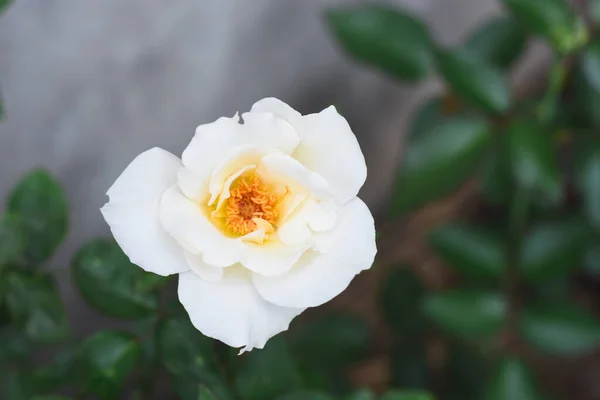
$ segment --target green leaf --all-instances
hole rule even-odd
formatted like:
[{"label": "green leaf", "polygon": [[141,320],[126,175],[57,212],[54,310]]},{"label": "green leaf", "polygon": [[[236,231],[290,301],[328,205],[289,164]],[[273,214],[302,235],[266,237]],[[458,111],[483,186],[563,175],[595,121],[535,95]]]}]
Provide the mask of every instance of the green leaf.
[{"label": "green leaf", "polygon": [[[13,0],[0,0],[0,13],[4,11],[10,3],[12,3]],[[0,119],[2,119],[2,110],[0,106]],[[0,104],[1,106],[1,101]]]},{"label": "green leaf", "polygon": [[583,74],[587,81],[594,90],[600,91],[600,40],[596,40],[587,47],[581,58],[581,70]]},{"label": "green leaf", "polygon": [[333,34],[340,43],[347,53],[363,63],[375,66],[396,78],[408,81],[416,81],[426,76],[432,69],[433,60],[431,40],[425,25],[411,16],[388,6],[373,4],[361,4],[329,11],[327,15],[328,22]]},{"label": "green leaf", "polygon": [[596,127],[600,126],[600,91],[595,89],[593,84],[590,80],[591,72],[585,72],[582,63],[575,68],[573,75],[573,87],[575,95],[575,104],[572,105],[572,112],[576,118],[581,120],[580,124],[586,129],[589,129],[589,125]]},{"label": "green leaf", "polygon": [[255,350],[247,355],[235,377],[235,386],[244,400],[262,400],[276,397],[284,394],[295,388],[300,387],[301,381],[299,372],[292,358],[285,342],[279,336],[270,340],[263,350]]},{"label": "green leaf", "polygon": [[490,152],[484,160],[479,178],[483,193],[490,203],[497,205],[507,204],[511,193],[512,187],[511,169],[509,163],[509,157],[506,144],[505,136],[503,135],[498,138],[494,151]]},{"label": "green leaf", "polygon": [[74,280],[86,301],[95,308],[107,315],[118,317],[139,317],[146,316],[154,312],[157,308],[158,300],[156,293],[139,290],[138,285],[146,279],[147,273],[132,263],[115,242],[102,239],[98,239],[90,242],[81,247],[74,258],[72,265]]},{"label": "green leaf", "polygon": [[32,340],[46,342],[60,340],[67,336],[68,330],[64,307],[54,280],[50,275],[40,274],[35,276],[23,273],[11,272],[7,277],[8,286],[6,296],[7,305],[12,319]]},{"label": "green leaf", "polygon": [[337,367],[357,361],[367,354],[371,337],[371,332],[364,320],[354,315],[340,313],[338,314],[329,314],[325,317],[313,321],[305,327],[295,338],[293,344],[293,349],[298,358],[310,363],[330,368]]},{"label": "green leaf", "polygon": [[520,329],[522,334],[529,342],[545,352],[562,355],[567,354],[578,354],[592,349],[600,344],[600,323],[594,316],[580,308],[570,304],[548,304],[530,307],[524,310],[520,318]]},{"label": "green leaf", "polygon": [[536,225],[523,239],[519,268],[525,277],[532,281],[542,280],[565,275],[579,266],[591,239],[589,230],[583,221],[573,219],[564,221],[550,222]]},{"label": "green leaf", "polygon": [[391,368],[390,372],[391,376],[391,382],[394,387],[398,387],[424,389],[428,389],[432,381],[432,374],[427,357],[425,346],[421,341],[411,341],[401,345],[392,351]]},{"label": "green leaf", "polygon": [[8,196],[7,207],[8,212],[20,218],[26,239],[25,258],[31,263],[39,263],[46,260],[52,255],[66,235],[68,226],[68,209],[66,197],[61,187],[47,171],[38,169],[31,172],[21,180]]},{"label": "green leaf", "polygon": [[33,400],[72,400],[72,398],[63,396],[55,395],[49,395],[45,396],[37,396],[33,397]]},{"label": "green leaf", "polygon": [[526,43],[526,32],[522,25],[515,19],[511,17],[495,17],[490,19],[475,29],[468,38],[464,46],[465,50],[485,62],[498,68],[507,69],[511,67],[519,58],[522,54]]},{"label": "green leaf", "polygon": [[28,337],[20,331],[13,325],[10,325],[0,328],[0,343],[3,343],[0,347],[0,366],[4,363],[15,362],[19,363],[28,360],[30,354],[33,348],[33,344]]},{"label": "green leaf", "polygon": [[441,328],[451,333],[468,338],[488,338],[498,333],[502,326],[507,313],[507,303],[505,298],[500,294],[492,292],[481,292],[464,290],[460,290],[429,294],[424,300],[424,309],[427,315]]},{"label": "green leaf", "polygon": [[380,400],[434,400],[433,396],[426,392],[422,391],[414,391],[410,390],[408,391],[400,390],[391,390],[382,396]]},{"label": "green leaf", "polygon": [[79,372],[76,364],[77,350],[75,347],[69,347],[59,352],[51,362],[34,370],[33,378],[37,389],[41,392],[48,392],[77,381],[79,377]]},{"label": "green leaf", "polygon": [[493,378],[487,391],[486,400],[536,400],[540,398],[537,392],[536,385],[529,367],[519,360],[513,359],[505,359],[500,362],[496,368]]},{"label": "green leaf", "polygon": [[204,376],[202,384],[198,382],[197,378],[181,375],[173,375],[171,378],[176,393],[181,400],[232,400],[233,398],[225,386],[220,378],[214,375],[208,376]]},{"label": "green leaf", "polygon": [[437,97],[426,102],[416,111],[412,117],[407,137],[409,141],[417,140],[421,137],[427,134],[436,128],[436,124],[438,124],[440,119],[444,119],[443,101],[441,98]]},{"label": "green leaf", "polygon": [[30,375],[28,375],[23,372],[8,369],[5,371],[0,371],[0,398],[8,400],[30,400],[33,395],[33,391],[34,389],[32,380]]},{"label": "green leaf", "polygon": [[599,280],[600,276],[600,243],[593,245],[587,249],[584,257],[583,264],[585,271],[593,277]]},{"label": "green leaf", "polygon": [[575,50],[583,45],[587,40],[587,34],[584,22],[578,17],[574,11],[565,0],[547,0],[541,1],[519,0],[502,0],[506,7],[530,29],[534,32],[548,40],[559,52],[566,53]]},{"label": "green leaf", "polygon": [[579,190],[583,197],[583,208],[585,215],[590,223],[600,229],[600,142],[594,143],[585,142],[579,149],[575,157],[576,167],[576,182]]},{"label": "green leaf", "polygon": [[403,266],[402,268],[393,270],[389,276],[383,282],[383,286],[381,292],[381,307],[384,315],[389,325],[396,330],[396,332],[406,337],[417,337],[421,335],[425,328],[426,322],[419,308],[420,301],[425,290],[419,279],[408,266]]},{"label": "green leaf", "polygon": [[343,396],[343,400],[376,400],[376,396],[375,395],[371,390],[367,389],[362,389],[355,392],[344,397]]},{"label": "green leaf", "polygon": [[473,349],[467,347],[463,345],[453,344],[449,350],[448,360],[445,369],[446,386],[444,388],[445,398],[454,400],[475,399],[479,399],[483,398],[484,384],[488,381],[489,369],[485,358]]},{"label": "green leaf", "polygon": [[21,220],[17,217],[8,214],[0,217],[0,271],[2,271],[2,266],[9,263],[18,261],[23,256],[26,245],[26,241],[23,230]]},{"label": "green leaf", "polygon": [[485,121],[474,117],[460,116],[438,121],[428,132],[410,142],[404,156],[392,201],[392,213],[397,215],[404,211],[417,207],[429,201],[438,199],[450,193],[461,185],[473,172],[474,167],[479,163],[491,138],[491,133]]},{"label": "green leaf", "polygon": [[158,343],[162,361],[170,372],[177,375],[185,375],[197,378],[202,378],[216,369],[216,362],[212,350],[212,340],[206,337],[193,327],[187,318],[169,319],[159,327],[158,334]]},{"label": "green leaf", "polygon": [[334,398],[327,394],[323,392],[317,391],[304,390],[300,390],[295,392],[289,393],[283,396],[278,397],[277,400],[334,400]]},{"label": "green leaf", "polygon": [[510,163],[513,176],[517,183],[534,194],[547,199],[550,204],[556,204],[562,198],[562,185],[551,135],[543,132],[537,124],[529,121],[515,121],[508,129],[507,134]]},{"label": "green leaf", "polygon": [[496,68],[483,62],[479,58],[464,50],[455,51],[440,51],[437,57],[437,62],[441,73],[452,92],[458,96],[467,103],[481,110],[492,113],[504,113],[510,106],[510,92],[505,78]]},{"label": "green leaf", "polygon": [[432,231],[429,236],[429,242],[443,260],[450,266],[466,276],[478,278],[499,278],[507,272],[507,261],[502,241],[490,232],[482,229],[455,224],[448,224]]},{"label": "green leaf", "polygon": [[126,378],[134,368],[140,355],[140,346],[134,337],[127,333],[118,331],[107,330],[96,333],[84,342],[81,355],[86,389],[91,392],[96,394],[105,399],[113,399],[118,397]]},{"label": "green leaf", "polygon": [[217,400],[217,399],[214,395],[209,389],[202,385],[200,385],[198,389],[197,400]]},{"label": "green leaf", "polygon": [[589,14],[593,22],[597,23],[600,22],[600,0],[592,0],[588,1],[588,6]]}]

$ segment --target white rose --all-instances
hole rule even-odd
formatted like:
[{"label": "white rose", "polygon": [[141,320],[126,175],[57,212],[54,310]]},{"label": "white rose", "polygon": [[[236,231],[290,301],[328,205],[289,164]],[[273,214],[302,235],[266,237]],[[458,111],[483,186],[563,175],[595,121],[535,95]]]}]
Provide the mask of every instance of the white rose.
[{"label": "white rose", "polygon": [[376,252],[374,221],[366,205],[356,196],[366,177],[365,159],[347,121],[332,106],[319,113],[303,116],[283,102],[272,97],[255,103],[251,111],[242,115],[243,123],[236,116],[201,125],[180,159],[165,150],[157,148],[146,151],[133,160],[108,191],[109,201],[101,210],[116,240],[132,262],[145,270],[161,275],[179,274],[178,296],[195,327],[205,335],[246,351],[263,347],[269,338],[287,329],[292,319],[308,308],[320,305],[332,299],[347,287],[355,275],[371,266]]}]

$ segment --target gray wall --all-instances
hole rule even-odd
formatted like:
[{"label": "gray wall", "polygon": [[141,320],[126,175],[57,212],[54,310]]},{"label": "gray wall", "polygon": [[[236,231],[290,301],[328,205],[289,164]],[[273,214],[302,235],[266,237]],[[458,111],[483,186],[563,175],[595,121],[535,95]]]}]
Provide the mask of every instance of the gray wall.
[{"label": "gray wall", "polygon": [[[434,80],[419,86],[400,85],[373,71],[354,64],[341,53],[326,31],[322,18],[323,9],[351,1],[334,0],[16,0],[14,5],[0,19],[0,81],[8,118],[0,127],[0,193],[4,193],[29,168],[39,165],[49,168],[65,186],[72,208],[72,228],[66,244],[52,263],[56,271],[66,267],[73,250],[87,238],[109,233],[97,209],[105,202],[105,191],[132,158],[147,148],[159,146],[180,154],[198,125],[249,107],[254,101],[266,96],[277,96],[304,112],[314,111],[335,103],[351,122],[366,154],[370,177],[362,195],[375,210],[380,209],[401,149],[401,130],[409,113],[426,93],[440,87]],[[395,0],[397,4],[405,4],[425,17],[436,37],[448,44],[456,42],[483,17],[498,11],[496,0]],[[92,318],[69,287],[67,280],[63,280],[66,301],[72,305],[72,317],[83,323]]]}]

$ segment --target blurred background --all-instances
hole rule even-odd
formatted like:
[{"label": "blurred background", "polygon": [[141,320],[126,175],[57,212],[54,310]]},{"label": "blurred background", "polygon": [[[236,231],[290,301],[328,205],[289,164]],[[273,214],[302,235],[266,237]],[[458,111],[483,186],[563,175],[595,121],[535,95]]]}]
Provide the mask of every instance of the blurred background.
[{"label": "blurred background", "polygon": [[[387,265],[407,262],[417,265],[415,274],[430,288],[453,286],[457,281],[445,266],[454,257],[436,257],[425,241],[431,229],[443,223],[461,218],[493,225],[509,218],[495,208],[482,205],[480,186],[471,182],[458,186],[451,196],[432,196],[396,219],[386,218],[398,173],[402,176],[407,138],[415,114],[429,98],[442,96],[446,109],[460,108],[459,100],[448,97],[447,92],[462,91],[433,74],[417,82],[407,82],[357,62],[343,50],[325,19],[326,10],[363,4],[367,2],[346,0],[86,0],[15,0],[0,17],[0,85],[6,118],[0,125],[0,193],[7,193],[32,168],[40,166],[49,170],[64,187],[70,208],[68,237],[49,263],[59,285],[73,333],[78,337],[121,322],[101,316],[87,307],[68,276],[72,254],[88,239],[110,233],[98,210],[106,200],[105,192],[128,163],[142,151],[158,146],[179,155],[192,137],[196,126],[247,109],[263,97],[278,97],[303,113],[317,112],[333,103],[348,120],[362,146],[370,174],[361,194],[385,232],[380,244],[380,264]],[[506,13],[500,0],[393,0],[375,2],[399,8],[423,21],[439,47],[455,47],[487,19]],[[382,316],[372,315],[379,299],[379,285],[387,280],[385,267],[360,278],[347,292],[326,308],[348,310],[366,317],[380,341],[374,356],[358,365],[349,373],[355,385],[383,389],[394,379],[386,355],[393,340],[382,324]],[[531,357],[551,394],[557,393],[570,400],[600,400],[600,361],[595,351],[584,353],[582,362],[567,365],[583,372],[573,379],[563,368],[543,368],[549,359]],[[545,40],[535,37],[530,40],[521,57],[506,74],[513,99],[543,93],[555,53]],[[427,348],[429,360],[445,359],[435,339]],[[570,340],[560,324],[550,331],[550,341]],[[571,2],[586,19],[588,1]],[[508,393],[490,400],[535,398]],[[564,208],[542,214],[553,218],[565,214]],[[589,186],[600,185],[600,175],[591,175]],[[584,294],[587,304],[597,309],[595,300]],[[552,384],[554,378],[568,375],[568,379]],[[510,334],[501,340],[513,343]],[[555,367],[565,361],[553,359]],[[484,398],[476,395],[461,400]],[[584,334],[581,340],[592,340]]]}]

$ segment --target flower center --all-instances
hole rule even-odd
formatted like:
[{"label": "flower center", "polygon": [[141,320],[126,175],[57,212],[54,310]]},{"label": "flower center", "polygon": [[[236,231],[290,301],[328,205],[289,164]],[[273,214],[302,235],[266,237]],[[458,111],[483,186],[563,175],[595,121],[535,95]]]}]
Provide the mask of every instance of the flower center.
[{"label": "flower center", "polygon": [[278,216],[277,206],[281,200],[281,196],[272,192],[268,186],[255,174],[237,179],[235,187],[230,190],[230,195],[225,208],[225,223],[227,227],[232,233],[240,235],[245,235],[257,229],[256,219],[261,219],[273,225],[276,221]]}]

